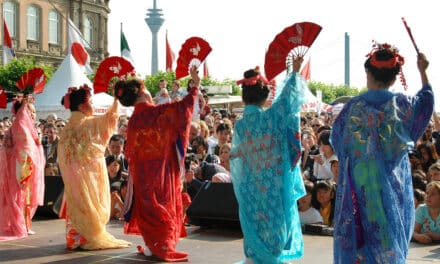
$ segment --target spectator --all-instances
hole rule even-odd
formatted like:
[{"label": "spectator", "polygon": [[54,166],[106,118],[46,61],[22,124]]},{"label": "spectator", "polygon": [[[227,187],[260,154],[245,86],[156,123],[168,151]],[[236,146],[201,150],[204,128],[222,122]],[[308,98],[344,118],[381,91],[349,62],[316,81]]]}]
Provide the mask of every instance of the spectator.
[{"label": "spectator", "polygon": [[230,125],[223,122],[217,126],[216,132],[218,141],[217,145],[214,148],[214,154],[218,156],[220,155],[220,150],[221,146],[231,141],[232,133],[232,128]]},{"label": "spectator", "polygon": [[312,206],[312,195],[314,187],[314,183],[310,181],[306,180],[304,182],[306,193],[305,195],[298,200],[298,208],[300,217],[301,225],[317,223],[323,223],[323,219],[319,211]]},{"label": "spectator", "polygon": [[59,139],[58,132],[56,125],[51,122],[45,124],[43,132],[43,138],[42,143],[45,155],[45,161],[46,159],[45,168],[45,176],[59,176],[60,174],[58,162],[58,157],[57,152]]},{"label": "spectator", "polygon": [[428,181],[429,182],[436,181],[440,181],[440,163],[436,162],[437,163],[434,163],[429,167],[427,175]]},{"label": "spectator", "polygon": [[55,123],[56,129],[57,127],[57,132],[58,134],[63,130],[66,125],[66,121],[64,119],[60,119],[59,117]]},{"label": "spectator", "polygon": [[318,155],[311,156],[314,160],[314,166],[313,173],[317,180],[328,179],[333,179],[334,175],[331,169],[331,162],[338,159],[334,152],[333,148],[330,143],[329,138],[330,140],[330,131],[324,129],[319,135],[318,143],[319,147],[320,154]]},{"label": "spectator", "polygon": [[123,177],[126,178],[128,177],[128,173],[129,167],[127,158],[125,156],[123,150],[124,152],[125,141],[122,135],[117,134],[113,134],[115,135],[112,135],[109,141],[108,148],[108,155],[113,155],[117,157],[121,162],[121,172]]},{"label": "spectator", "polygon": [[319,155],[319,147],[317,143],[317,139],[314,132],[309,128],[305,128],[307,129],[302,130],[302,138],[301,143],[302,147],[301,166],[304,178],[314,182],[316,181],[316,177],[314,173],[314,156]]},{"label": "spectator", "polygon": [[416,211],[416,215],[414,228],[413,239],[422,244],[427,244],[440,241],[440,181],[434,181],[428,184],[427,189],[425,203],[419,206]]},{"label": "spectator", "polygon": [[438,161],[439,158],[434,145],[430,144],[432,143],[423,142],[417,146],[417,149],[421,156],[421,165],[426,174],[427,173],[430,166]]},{"label": "spectator", "polygon": [[170,97],[171,101],[180,101],[186,94],[186,93],[180,90],[180,82],[178,80],[174,80],[172,84],[172,92],[171,90]]},{"label": "spectator", "polygon": [[114,218],[118,219],[122,218],[123,214],[123,208],[124,208],[122,199],[121,188],[122,183],[124,179],[121,175],[121,160],[117,156],[113,155],[109,155],[104,159],[106,160],[107,172],[108,172],[111,196],[111,207],[110,218]]},{"label": "spectator", "polygon": [[46,122],[49,123],[55,123],[57,119],[57,115],[54,113],[50,113],[46,118]]},{"label": "spectator", "polygon": [[320,180],[316,182],[312,194],[312,206],[319,211],[323,219],[323,223],[329,226],[333,226],[334,213],[335,207],[335,201],[336,185],[333,180],[329,179],[327,180]]},{"label": "spectator", "polygon": [[202,120],[206,119],[204,118],[211,113],[211,107],[209,105],[209,96],[207,94],[203,94],[204,104],[204,106],[205,107],[201,108],[200,115],[200,119]]}]

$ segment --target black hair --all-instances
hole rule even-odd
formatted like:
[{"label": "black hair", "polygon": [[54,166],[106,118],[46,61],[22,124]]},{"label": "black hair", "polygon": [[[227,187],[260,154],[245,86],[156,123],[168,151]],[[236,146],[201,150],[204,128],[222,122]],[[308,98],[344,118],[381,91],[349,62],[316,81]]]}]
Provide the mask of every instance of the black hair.
[{"label": "black hair", "polygon": [[107,166],[114,162],[115,161],[117,161],[121,166],[121,160],[115,155],[107,155],[105,158],[106,164]]},{"label": "black hair", "polygon": [[320,145],[331,145],[330,142],[330,131],[328,130],[324,130],[319,134],[318,143]]},{"label": "black hair", "polygon": [[329,225],[331,226],[333,225],[334,213],[335,207],[336,185],[334,181],[330,179],[326,180],[318,180],[315,184],[312,194],[312,198],[311,202],[313,207],[318,210],[320,209],[320,205],[317,198],[317,191],[321,189],[322,189],[333,192],[333,198],[331,198],[331,203],[332,209],[329,218]]},{"label": "black hair", "polygon": [[115,83],[114,89],[115,95],[116,97],[123,106],[133,106],[137,100],[139,91],[142,87],[142,81],[137,79],[131,79],[129,80],[120,80]]},{"label": "black hair", "polygon": [[[260,106],[264,104],[268,97],[270,90],[268,86],[264,84],[261,80],[257,80],[257,81],[255,85],[250,85],[242,84],[242,98],[243,102],[247,105],[255,105]],[[259,75],[261,73],[255,69],[251,69],[244,72],[244,78],[248,79]]]},{"label": "black hair", "polygon": [[[204,146],[202,147],[207,151],[208,151],[208,147],[209,147],[207,140],[201,136],[198,136],[194,137],[190,143],[191,143],[192,146],[195,142],[196,143],[200,146]],[[196,151],[198,150],[193,150]]]},{"label": "black hair", "polygon": [[[90,96],[90,90],[81,88],[83,89],[81,89],[73,90],[69,95],[70,105],[69,107],[70,111],[79,111],[79,105],[87,101]],[[64,95],[61,100],[61,105],[65,106],[64,105]]]},{"label": "black hair", "polygon": [[396,76],[400,72],[401,66],[398,62],[393,68],[389,68],[383,67],[379,68],[372,65],[371,60],[372,56],[375,56],[375,60],[380,61],[387,61],[395,58],[395,54],[388,49],[380,49],[376,51],[365,61],[364,66],[367,71],[371,73],[372,77],[377,81],[381,82],[386,85],[388,85],[394,80]]},{"label": "black hair", "polygon": [[229,124],[225,123],[221,123],[217,126],[216,131],[216,133],[218,133],[225,130],[231,132],[232,130],[231,126]]},{"label": "black hair", "polygon": [[424,203],[426,195],[426,194],[423,190],[416,188],[414,190],[414,199],[420,203]]},{"label": "black hair", "polygon": [[115,134],[113,135],[112,135],[109,141],[109,142],[116,141],[120,142],[120,143],[124,144],[125,141],[123,136],[119,134]]}]

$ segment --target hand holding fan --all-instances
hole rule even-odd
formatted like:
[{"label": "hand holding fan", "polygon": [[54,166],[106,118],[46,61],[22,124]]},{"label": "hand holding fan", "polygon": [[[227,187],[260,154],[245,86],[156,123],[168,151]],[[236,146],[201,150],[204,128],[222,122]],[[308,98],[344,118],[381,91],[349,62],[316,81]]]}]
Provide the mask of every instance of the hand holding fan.
[{"label": "hand holding fan", "polygon": [[181,48],[177,62],[176,73],[176,79],[179,79],[188,75],[189,73],[189,69],[193,66],[199,67],[201,63],[205,60],[207,56],[211,51],[212,49],[207,41],[199,37],[191,37],[185,41]]},{"label": "hand holding fan", "polygon": [[110,81],[114,78],[126,78],[134,73],[134,68],[131,63],[127,60],[121,57],[117,56],[113,56],[105,59],[100,64],[96,73],[93,85],[95,94],[103,92],[107,92],[110,84]]},{"label": "hand holding fan", "polygon": [[46,83],[46,77],[43,69],[39,68],[33,68],[22,75],[21,77],[16,83],[17,88],[22,92],[26,94],[38,93],[42,93],[44,89],[44,87]]},{"label": "hand holding fan", "polygon": [[296,23],[286,28],[276,36],[270,44],[265,56],[265,74],[268,80],[272,80],[274,78],[280,73],[286,69],[288,62],[292,62],[294,57],[303,57],[311,46],[322,29],[322,27],[312,22],[303,22],[299,23]]}]

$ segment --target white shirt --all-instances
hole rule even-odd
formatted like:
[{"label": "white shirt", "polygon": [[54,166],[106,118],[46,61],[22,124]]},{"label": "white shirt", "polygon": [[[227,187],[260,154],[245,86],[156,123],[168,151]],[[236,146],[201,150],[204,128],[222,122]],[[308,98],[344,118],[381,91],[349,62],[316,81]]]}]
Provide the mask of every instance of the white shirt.
[{"label": "white shirt", "polygon": [[322,158],[324,163],[322,165],[320,164],[316,161],[314,163],[314,171],[313,169],[314,176],[319,180],[333,179],[333,173],[331,169],[331,161],[338,160],[337,156],[334,154],[328,159],[326,159],[322,154],[321,156]]},{"label": "white shirt", "polygon": [[301,225],[308,224],[317,223],[321,222],[322,223],[324,222],[322,217],[318,210],[313,207],[311,207],[304,212],[300,211],[299,212]]}]

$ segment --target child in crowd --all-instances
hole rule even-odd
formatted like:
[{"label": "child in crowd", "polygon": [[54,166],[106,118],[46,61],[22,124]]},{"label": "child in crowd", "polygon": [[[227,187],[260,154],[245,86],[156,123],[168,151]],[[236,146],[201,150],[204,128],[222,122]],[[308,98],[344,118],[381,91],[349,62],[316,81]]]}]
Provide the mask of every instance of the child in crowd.
[{"label": "child in crowd", "polygon": [[301,224],[301,225],[319,223],[323,223],[323,219],[321,215],[318,210],[313,207],[311,202],[312,200],[312,194],[314,186],[314,183],[310,181],[306,180],[305,179],[304,183],[306,191],[306,195],[302,197],[298,200],[298,206]]},{"label": "child in crowd", "polygon": [[440,181],[434,181],[429,183],[427,187],[427,194],[425,204],[419,206],[419,207],[416,211],[416,217],[413,236],[413,239],[420,243],[426,244],[434,242],[440,242]]},{"label": "child in crowd", "polygon": [[329,226],[333,225],[334,212],[335,202],[335,194],[336,190],[334,180],[321,180],[316,182],[312,194],[312,206],[319,211],[323,219],[323,223]]},{"label": "child in crowd", "polygon": [[440,163],[436,162],[429,167],[427,175],[429,179],[429,182],[434,181],[440,181]]}]

